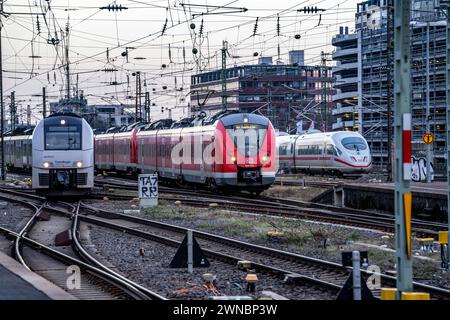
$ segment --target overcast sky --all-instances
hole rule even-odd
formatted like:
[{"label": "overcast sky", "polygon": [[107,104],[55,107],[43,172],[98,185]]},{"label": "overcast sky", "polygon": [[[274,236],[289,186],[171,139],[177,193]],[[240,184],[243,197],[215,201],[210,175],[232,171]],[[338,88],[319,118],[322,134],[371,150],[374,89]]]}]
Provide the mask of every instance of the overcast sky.
[{"label": "overcast sky", "polygon": [[[35,122],[39,117],[38,113],[42,108],[40,95],[43,87],[47,87],[49,101],[57,101],[64,93],[65,80],[62,65],[64,53],[63,43],[67,40],[61,34],[68,23],[70,28],[70,56],[71,82],[74,86],[78,76],[78,88],[83,91],[90,104],[103,104],[114,103],[135,104],[133,98],[135,90],[134,71],[141,71],[152,100],[156,105],[152,110],[154,118],[160,117],[160,107],[175,108],[174,115],[180,118],[189,99],[190,74],[198,71],[214,69],[221,64],[220,55],[223,40],[228,41],[230,56],[227,61],[228,65],[256,64],[255,51],[260,55],[277,57],[279,43],[282,60],[287,61],[288,50],[305,50],[305,64],[316,65],[320,63],[320,51],[332,53],[331,39],[338,31],[340,26],[349,26],[353,31],[357,0],[292,1],[252,0],[136,0],[117,0],[116,4],[129,9],[120,11],[100,10],[113,2],[98,0],[51,0],[49,10],[47,0],[5,0],[4,11],[10,14],[6,19],[2,17],[3,25],[2,34],[5,107],[9,110],[9,93],[15,90],[17,103],[25,109],[28,103],[32,106]],[[320,19],[319,14],[305,14],[296,10],[307,6],[314,6],[326,10]],[[280,23],[280,37],[277,32],[278,15]],[[118,70],[115,72],[104,72],[105,68]],[[199,51],[195,56],[191,51],[194,47]],[[301,35],[300,41],[293,38],[297,34]],[[128,59],[121,54],[128,50]],[[193,22],[196,29],[189,28]]]}]

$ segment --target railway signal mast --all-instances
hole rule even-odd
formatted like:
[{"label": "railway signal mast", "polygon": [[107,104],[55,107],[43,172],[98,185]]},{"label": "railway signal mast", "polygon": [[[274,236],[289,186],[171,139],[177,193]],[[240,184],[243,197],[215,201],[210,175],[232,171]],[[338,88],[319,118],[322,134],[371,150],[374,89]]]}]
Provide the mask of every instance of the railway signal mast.
[{"label": "railway signal mast", "polygon": [[411,5],[410,0],[395,0],[394,12],[395,16],[394,23],[394,111],[395,164],[395,217],[397,284],[397,298],[401,297],[402,292],[412,292],[413,288],[412,273],[411,238],[411,209],[412,199],[410,186],[411,176],[411,115],[410,60],[411,55],[410,44],[410,9]]},{"label": "railway signal mast", "polygon": [[[442,10],[443,10],[447,20],[446,27],[446,66],[447,70],[446,75],[446,101],[447,105],[446,120],[446,132],[447,170],[448,192],[448,200],[450,204],[450,73],[450,33],[450,1],[440,0],[440,6]],[[447,262],[446,269],[449,270],[450,268],[450,207],[448,204],[447,208],[448,212],[448,221],[447,256]]]}]

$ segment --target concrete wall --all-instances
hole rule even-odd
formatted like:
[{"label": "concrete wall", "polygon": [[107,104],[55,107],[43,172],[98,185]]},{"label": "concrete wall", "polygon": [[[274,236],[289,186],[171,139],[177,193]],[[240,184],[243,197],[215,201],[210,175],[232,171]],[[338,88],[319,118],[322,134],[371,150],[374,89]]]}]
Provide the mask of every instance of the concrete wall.
[{"label": "concrete wall", "polygon": [[[342,186],[345,194],[345,206],[351,208],[366,210],[373,210],[390,213],[394,214],[394,191],[392,190],[374,187],[354,186],[347,186]],[[447,222],[447,195],[424,192],[413,192],[413,217],[423,219],[443,222]],[[334,204],[333,194],[333,190],[322,194],[314,200],[319,203]]]}]

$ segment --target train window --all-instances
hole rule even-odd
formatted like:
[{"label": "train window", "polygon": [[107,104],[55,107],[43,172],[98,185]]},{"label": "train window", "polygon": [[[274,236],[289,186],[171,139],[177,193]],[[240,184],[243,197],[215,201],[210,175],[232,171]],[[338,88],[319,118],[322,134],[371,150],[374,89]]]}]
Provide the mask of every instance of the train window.
[{"label": "train window", "polygon": [[238,125],[230,126],[226,127],[227,134],[231,137],[240,154],[247,156],[255,156],[258,152],[263,142],[267,132],[267,126],[258,125],[254,124],[236,124]]},{"label": "train window", "polygon": [[326,148],[327,148],[326,150],[327,155],[333,155],[337,156],[337,153],[333,145],[328,144]]},{"label": "train window", "polygon": [[367,147],[365,142],[364,139],[363,139],[359,137],[347,137],[342,139],[342,144],[346,149],[350,150],[354,150],[358,151],[365,150]]},{"label": "train window", "polygon": [[81,150],[81,126],[74,125],[62,126],[53,125],[45,126],[45,150]]},{"label": "train window", "polygon": [[279,149],[279,154],[282,155],[287,155],[287,145],[281,145]]},{"label": "train window", "polygon": [[307,146],[301,145],[303,146],[298,146],[297,153],[299,155],[307,155],[308,153],[308,146]]}]

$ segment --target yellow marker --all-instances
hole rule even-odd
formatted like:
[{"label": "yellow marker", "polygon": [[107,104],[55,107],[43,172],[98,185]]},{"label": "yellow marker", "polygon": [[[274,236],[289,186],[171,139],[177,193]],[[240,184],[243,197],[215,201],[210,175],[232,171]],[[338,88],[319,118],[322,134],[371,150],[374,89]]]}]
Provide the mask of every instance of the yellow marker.
[{"label": "yellow marker", "polygon": [[275,237],[273,238],[279,237],[283,237],[284,235],[284,233],[283,232],[275,231],[268,231],[267,234],[269,237]]},{"label": "yellow marker", "polygon": [[249,282],[254,282],[258,280],[258,278],[256,274],[247,274],[246,278],[244,279]]},{"label": "yellow marker", "polygon": [[430,300],[430,296],[428,293],[414,292],[402,292],[401,299],[402,300]]},{"label": "yellow marker", "polygon": [[417,241],[421,243],[428,242],[433,242],[434,240],[434,238],[417,238]]},{"label": "yellow marker", "polygon": [[381,297],[380,295],[381,300],[396,300],[397,289],[395,288],[381,288]]},{"label": "yellow marker", "polygon": [[439,243],[442,244],[448,244],[448,231],[439,231]]},{"label": "yellow marker", "polygon": [[412,195],[410,192],[404,194],[404,216],[406,233],[407,253],[409,259],[411,255],[411,222],[412,202]]}]

